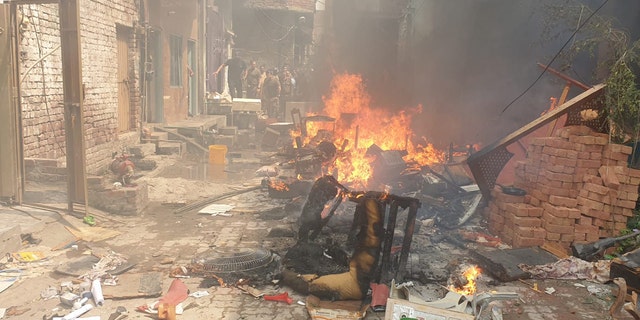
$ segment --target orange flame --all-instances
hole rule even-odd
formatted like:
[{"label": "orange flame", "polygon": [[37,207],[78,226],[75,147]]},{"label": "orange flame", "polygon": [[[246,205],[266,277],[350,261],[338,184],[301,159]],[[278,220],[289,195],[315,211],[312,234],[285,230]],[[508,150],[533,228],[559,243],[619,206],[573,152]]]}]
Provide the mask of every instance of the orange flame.
[{"label": "orange flame", "polygon": [[290,190],[288,185],[282,181],[278,180],[274,180],[272,179],[270,180],[269,181],[269,186],[273,189],[279,191],[288,191]]},{"label": "orange flame", "polygon": [[[341,74],[334,77],[332,81],[330,94],[322,98],[325,105],[323,113],[336,119],[335,130],[332,141],[340,150],[344,145],[344,152],[337,158],[335,165],[338,175],[338,180],[344,183],[360,184],[365,188],[373,173],[370,160],[364,155],[371,145],[375,144],[384,150],[406,150],[407,154],[404,158],[405,162],[413,163],[419,166],[430,165],[441,162],[444,158],[444,153],[435,149],[423,136],[422,143],[414,144],[416,138],[411,129],[411,118],[422,112],[422,106],[406,109],[394,114],[384,109],[375,109],[371,107],[371,98],[367,92],[360,75],[348,74]],[[309,123],[306,128],[311,138],[321,130],[316,123]]]},{"label": "orange flame", "polygon": [[477,266],[473,265],[468,268],[464,271],[462,276],[466,278],[467,282],[462,288],[457,288],[451,284],[448,289],[450,290],[463,295],[471,295],[475,293],[477,289],[476,280],[481,273],[481,269]]}]

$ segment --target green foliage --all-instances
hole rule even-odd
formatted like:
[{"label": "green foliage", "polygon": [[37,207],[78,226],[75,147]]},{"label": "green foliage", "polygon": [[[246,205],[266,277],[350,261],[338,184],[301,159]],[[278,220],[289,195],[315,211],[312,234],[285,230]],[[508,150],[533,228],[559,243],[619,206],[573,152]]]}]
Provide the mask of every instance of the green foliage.
[{"label": "green foliage", "polygon": [[585,23],[587,17],[592,16],[593,10],[576,0],[564,0],[562,1],[553,1],[546,5],[545,11],[548,16],[543,29],[542,39],[553,39],[557,37],[571,34],[581,26],[571,45],[561,53],[560,60],[564,65],[561,69],[568,69],[580,57],[597,58],[597,64],[593,69],[596,82],[604,82],[607,86],[604,98],[607,107],[605,111],[613,141],[619,143],[638,140],[640,136],[640,93],[634,72],[640,70],[638,59],[640,55],[640,41],[631,42],[627,31],[617,28],[614,18],[601,15],[596,13]]},{"label": "green foliage", "polygon": [[607,115],[611,125],[610,130],[614,141],[618,143],[622,143],[628,140],[634,141],[638,139],[640,127],[640,91],[637,85],[636,78],[625,59],[620,59],[612,68],[609,76],[606,81],[607,86],[605,97],[606,104],[608,108]]}]

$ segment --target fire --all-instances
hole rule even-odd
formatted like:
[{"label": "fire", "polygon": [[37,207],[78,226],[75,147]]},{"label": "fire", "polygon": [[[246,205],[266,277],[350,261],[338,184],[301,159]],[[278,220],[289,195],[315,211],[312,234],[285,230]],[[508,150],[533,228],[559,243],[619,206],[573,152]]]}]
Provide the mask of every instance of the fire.
[{"label": "fire", "polygon": [[269,187],[270,187],[275,190],[280,191],[288,191],[290,190],[288,185],[284,182],[279,180],[270,179],[269,182]]},{"label": "fire", "polygon": [[469,267],[463,272],[462,277],[466,278],[466,283],[460,289],[455,286],[450,284],[449,289],[450,290],[463,295],[471,295],[475,293],[477,289],[476,280],[481,273],[481,269],[474,265]]},{"label": "fire", "polygon": [[348,74],[341,74],[334,77],[331,84],[331,93],[323,98],[324,106],[323,114],[336,119],[335,128],[320,128],[321,123],[309,123],[306,127],[309,137],[313,137],[321,130],[334,130],[333,142],[341,152],[334,163],[338,174],[338,181],[366,186],[373,173],[370,160],[364,155],[371,145],[375,144],[384,150],[406,150],[407,154],[404,158],[405,162],[414,163],[420,166],[429,165],[440,162],[444,159],[444,153],[435,149],[423,136],[420,143],[414,144],[416,138],[411,129],[411,118],[423,111],[421,106],[414,107],[394,114],[387,110],[371,108],[371,96],[367,92],[360,75]]}]

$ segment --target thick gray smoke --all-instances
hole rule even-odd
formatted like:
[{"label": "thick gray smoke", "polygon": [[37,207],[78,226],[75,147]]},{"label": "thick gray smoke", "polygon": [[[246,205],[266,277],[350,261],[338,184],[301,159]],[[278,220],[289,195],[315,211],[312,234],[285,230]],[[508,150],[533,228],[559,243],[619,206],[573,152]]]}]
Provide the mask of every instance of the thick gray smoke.
[{"label": "thick gray smoke", "polygon": [[[555,1],[505,0],[414,0],[411,4],[411,34],[407,56],[399,57],[397,49],[400,17],[383,17],[357,12],[357,0],[333,1],[334,35],[327,49],[330,68],[336,72],[349,72],[362,74],[377,105],[384,107],[404,108],[422,104],[425,111],[413,121],[416,133],[425,136],[436,145],[442,147],[452,143],[460,145],[470,143],[488,144],[512,132],[537,117],[550,106],[550,97],[559,97],[565,83],[549,73],[545,74],[535,86],[502,113],[503,109],[535,81],[543,70],[536,63],[548,63],[574,31],[571,26],[559,24],[556,39],[543,41],[543,30],[551,21],[546,5]],[[592,73],[595,67],[593,59],[587,58],[562,72],[588,85],[593,85]],[[638,12],[636,1],[612,1],[602,10],[602,14],[615,14],[619,6],[623,12]],[[637,22],[637,13],[627,13],[623,19]],[[583,2],[593,9],[603,2],[594,0]],[[572,89],[569,98],[581,93],[581,89]],[[551,66],[559,70],[563,65],[557,63]]]}]

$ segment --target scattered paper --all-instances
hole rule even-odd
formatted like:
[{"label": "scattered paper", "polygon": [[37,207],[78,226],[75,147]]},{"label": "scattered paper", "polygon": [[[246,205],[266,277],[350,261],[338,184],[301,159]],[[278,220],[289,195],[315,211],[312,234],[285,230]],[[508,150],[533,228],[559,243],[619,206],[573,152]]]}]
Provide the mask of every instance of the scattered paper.
[{"label": "scattered paper", "polygon": [[190,294],[188,295],[195,298],[199,298],[210,295],[208,291],[197,291]]},{"label": "scattered paper", "polygon": [[11,254],[13,255],[11,256],[21,262],[32,262],[44,259],[45,255],[41,252],[19,252]]},{"label": "scattered paper", "polygon": [[219,215],[222,216],[231,216],[231,214],[227,212],[233,209],[235,206],[224,204],[212,204],[205,207],[199,211],[199,213],[208,214],[215,216]]},{"label": "scattered paper", "polygon": [[545,293],[550,294],[552,294],[556,292],[555,288],[551,287],[549,287],[545,289]]}]

